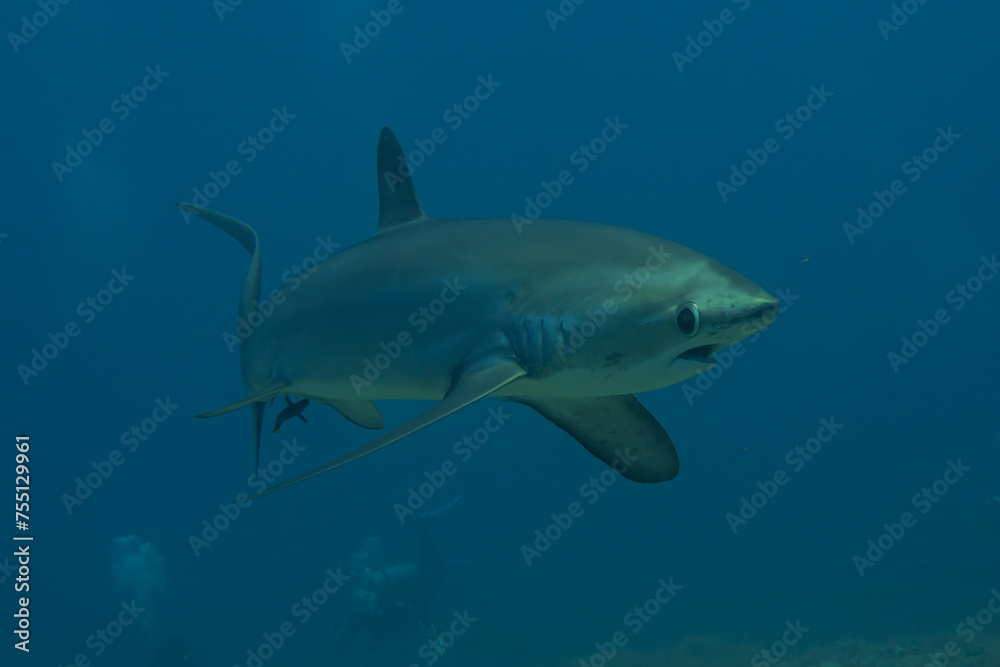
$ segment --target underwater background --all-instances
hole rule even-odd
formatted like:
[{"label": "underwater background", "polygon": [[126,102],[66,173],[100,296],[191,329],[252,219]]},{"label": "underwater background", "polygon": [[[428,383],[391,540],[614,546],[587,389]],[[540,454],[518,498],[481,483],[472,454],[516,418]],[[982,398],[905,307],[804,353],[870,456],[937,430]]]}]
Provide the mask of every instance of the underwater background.
[{"label": "underwater background", "polygon": [[[997,426],[998,316],[998,5],[986,2],[610,2],[606,0],[487,3],[417,0],[270,3],[223,0],[150,5],[13,0],[0,13],[4,33],[0,242],[3,414],[0,497],[14,500],[16,436],[30,436],[30,530],[7,523],[0,565],[4,665],[720,665],[1000,665],[1000,431]],[[249,411],[205,420],[193,416],[244,396],[237,356],[226,343],[249,262],[244,250],[199,219],[186,220],[173,205],[185,200],[243,219],[261,235],[265,293],[283,284],[322,244],[346,247],[373,235],[377,217],[375,145],[382,126],[392,127],[410,158],[420,204],[434,217],[504,217],[524,211],[564,169],[574,181],[545,203],[543,217],[591,221],[641,230],[701,251],[748,277],[783,301],[777,322],[704,377],[639,396],[678,446],[682,472],[666,484],[594,483],[606,467],[528,407],[486,399],[372,456],[227,514],[237,493],[254,491]],[[434,541],[450,563],[447,581],[426,610],[440,632],[464,615],[463,632],[428,652],[429,624],[388,646],[337,651],[332,636],[351,607],[350,584],[316,598],[330,571],[347,573],[361,540],[378,536],[386,563],[411,559],[418,539],[399,508],[449,460],[457,467],[418,511],[460,500],[433,520]],[[373,435],[319,406],[270,435],[271,407],[260,456],[290,478],[367,442]],[[464,459],[453,447],[501,407],[510,418]],[[30,592],[18,592],[14,535],[31,534]],[[18,599],[30,594],[30,654],[15,648]],[[428,403],[380,402],[388,427],[404,422]],[[620,129],[611,143],[592,143],[610,123]],[[568,527],[561,516],[574,501],[584,510]],[[324,601],[303,617],[301,598]],[[365,312],[343,313],[345,327]]]}]

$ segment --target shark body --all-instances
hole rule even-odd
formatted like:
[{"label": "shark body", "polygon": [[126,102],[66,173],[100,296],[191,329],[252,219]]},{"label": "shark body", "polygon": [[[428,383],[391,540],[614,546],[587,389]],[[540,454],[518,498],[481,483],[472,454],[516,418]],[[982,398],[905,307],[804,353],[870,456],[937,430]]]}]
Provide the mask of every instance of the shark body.
[{"label": "shark body", "polygon": [[[711,354],[770,325],[777,312],[777,301],[752,282],[713,259],[682,246],[642,232],[592,223],[559,220],[435,219],[423,214],[408,173],[400,174],[397,166],[405,163],[399,141],[384,127],[378,144],[379,224],[374,237],[334,254],[265,318],[258,313],[257,324],[241,345],[241,366],[248,397],[202,416],[207,418],[252,405],[257,462],[264,407],[273,397],[293,395],[330,405],[359,426],[378,430],[384,425],[373,399],[434,399],[439,404],[364,446],[321,467],[266,490],[266,494],[358,459],[488,395],[525,403],[578,439],[589,451],[628,478],[642,482],[665,482],[678,474],[678,457],[668,434],[632,394],[661,388],[684,380],[714,364]],[[238,313],[249,322],[260,300],[260,251],[256,232],[241,221],[187,204],[177,205],[234,236],[253,256]]]}]

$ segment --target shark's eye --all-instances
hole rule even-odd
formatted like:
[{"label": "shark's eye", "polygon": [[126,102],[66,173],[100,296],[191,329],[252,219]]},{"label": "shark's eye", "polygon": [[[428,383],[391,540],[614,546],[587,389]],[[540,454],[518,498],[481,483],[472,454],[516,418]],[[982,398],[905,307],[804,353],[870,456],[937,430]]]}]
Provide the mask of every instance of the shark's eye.
[{"label": "shark's eye", "polygon": [[700,317],[698,308],[696,304],[692,302],[686,302],[678,308],[676,318],[676,323],[681,333],[686,337],[692,337],[697,334],[700,326]]}]

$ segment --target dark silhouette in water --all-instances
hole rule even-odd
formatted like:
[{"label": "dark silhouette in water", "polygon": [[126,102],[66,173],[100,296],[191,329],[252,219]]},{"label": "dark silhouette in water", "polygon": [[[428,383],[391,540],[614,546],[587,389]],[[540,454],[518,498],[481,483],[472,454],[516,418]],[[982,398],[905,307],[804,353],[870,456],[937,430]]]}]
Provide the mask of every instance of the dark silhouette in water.
[{"label": "dark silhouette in water", "polygon": [[343,651],[360,642],[372,651],[390,638],[404,636],[417,627],[424,624],[432,634],[433,627],[425,607],[444,584],[448,562],[442,557],[429,534],[429,519],[443,512],[456,502],[458,497],[440,509],[420,515],[413,521],[419,537],[419,551],[415,561],[388,566],[382,566],[379,539],[367,537],[352,558],[352,574],[357,585],[352,594],[352,610],[348,618],[338,627],[334,644]]},{"label": "dark silhouette in water", "polygon": [[281,425],[288,420],[297,417],[307,424],[308,422],[302,413],[309,404],[309,399],[305,398],[299,401],[292,403],[290,396],[285,396],[286,400],[287,406],[278,414],[273,431],[273,433],[278,433]]}]

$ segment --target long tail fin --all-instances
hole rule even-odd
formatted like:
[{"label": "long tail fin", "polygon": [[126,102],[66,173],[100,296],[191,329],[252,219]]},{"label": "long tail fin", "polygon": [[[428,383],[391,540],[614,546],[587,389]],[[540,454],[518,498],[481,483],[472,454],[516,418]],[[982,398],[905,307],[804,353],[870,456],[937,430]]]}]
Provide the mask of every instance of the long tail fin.
[{"label": "long tail fin", "polygon": [[[260,249],[259,239],[253,228],[239,220],[207,209],[200,208],[188,203],[176,203],[179,209],[198,216],[227,233],[241,244],[251,256],[251,263],[240,300],[238,312],[239,316],[245,320],[256,307],[260,297],[261,272]],[[253,408],[255,459],[255,471],[259,470],[260,435],[265,402],[254,402]],[[246,351],[246,347],[241,347],[241,360]],[[246,364],[240,363],[244,369]],[[245,384],[248,379],[244,376]]]}]

